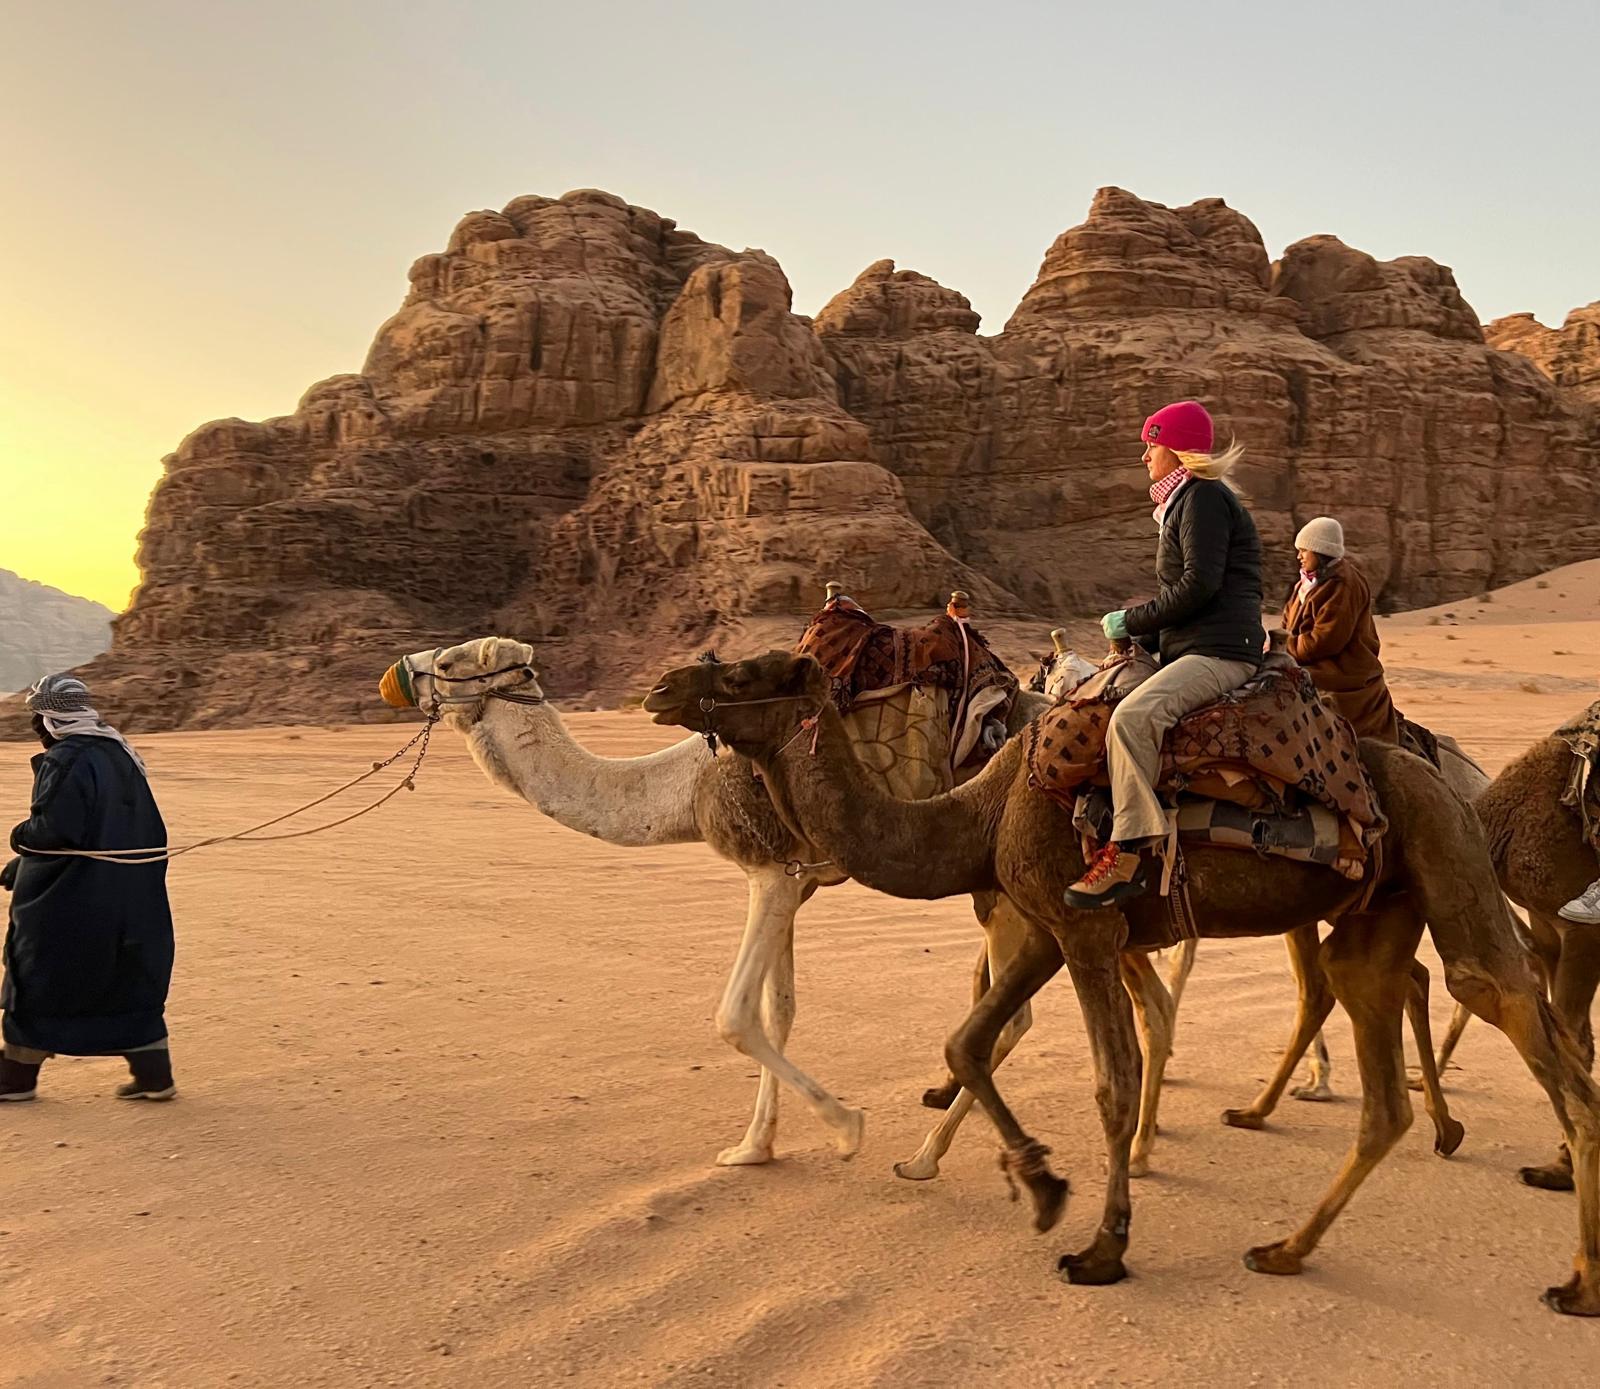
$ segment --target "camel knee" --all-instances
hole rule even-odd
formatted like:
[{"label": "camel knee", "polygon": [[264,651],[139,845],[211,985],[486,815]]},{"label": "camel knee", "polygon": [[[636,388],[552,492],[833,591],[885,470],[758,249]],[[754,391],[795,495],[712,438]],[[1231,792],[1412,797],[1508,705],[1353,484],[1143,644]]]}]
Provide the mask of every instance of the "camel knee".
[{"label": "camel knee", "polygon": [[1446,964],[1446,985],[1451,996],[1473,1013],[1494,1025],[1500,1026],[1505,993],[1500,982],[1480,969],[1458,962]]},{"label": "camel knee", "polygon": [[756,1035],[761,1032],[759,1020],[753,1009],[741,1008],[736,1005],[724,1005],[718,1009],[715,1019],[715,1026],[718,1036],[723,1042],[746,1055],[753,1055],[753,1047]]},{"label": "camel knee", "polygon": [[1011,1050],[1031,1028],[1032,1020],[1031,1005],[1025,1004],[1008,1021],[1001,1033],[997,1045],[997,1049]]},{"label": "camel knee", "polygon": [[973,1090],[990,1076],[991,1060],[989,1055],[980,1053],[966,1029],[961,1029],[951,1036],[945,1047],[945,1059],[951,1074],[964,1089]]}]

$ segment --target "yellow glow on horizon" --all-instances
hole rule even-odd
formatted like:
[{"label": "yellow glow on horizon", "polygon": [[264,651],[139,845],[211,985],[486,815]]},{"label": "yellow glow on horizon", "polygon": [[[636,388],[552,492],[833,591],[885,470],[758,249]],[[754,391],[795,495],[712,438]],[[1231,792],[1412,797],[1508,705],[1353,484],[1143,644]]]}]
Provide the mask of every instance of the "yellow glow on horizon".
[{"label": "yellow glow on horizon", "polygon": [[157,442],[137,429],[116,433],[76,402],[51,401],[7,369],[0,379],[0,567],[118,611],[124,610],[138,581],[134,552],[150,492],[161,473],[160,458],[175,446],[176,439]]}]

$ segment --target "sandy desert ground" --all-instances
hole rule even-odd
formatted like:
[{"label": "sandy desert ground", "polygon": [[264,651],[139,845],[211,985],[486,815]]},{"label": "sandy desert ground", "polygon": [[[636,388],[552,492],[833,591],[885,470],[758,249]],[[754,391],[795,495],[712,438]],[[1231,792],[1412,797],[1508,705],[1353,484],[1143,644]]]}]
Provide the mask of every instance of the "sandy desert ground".
[{"label": "sandy desert ground", "polygon": [[[453,735],[439,736],[416,791],[338,833],[285,845],[223,848],[179,861],[170,874],[181,948],[170,1013],[182,1098],[168,1107],[115,1104],[118,1061],[51,1061],[39,1103],[0,1109],[0,1384],[38,1386],[725,1384],[1097,1384],[1594,1383],[1600,1325],[1554,1317],[1536,1295],[1564,1275],[1575,1239],[1573,1199],[1520,1188],[1515,1166],[1549,1155],[1554,1121],[1506,1041],[1480,1025],[1469,1032],[1447,1084],[1468,1140],[1452,1162],[1434,1158],[1423,1119],[1366,1186],[1299,1280],[1250,1274],[1239,1255],[1297,1224],[1332,1175],[1357,1119],[1348,1027],[1330,1028],[1340,1103],[1285,1106],[1263,1134],[1222,1128],[1218,1111],[1249,1096],[1270,1068],[1291,1016],[1288,976],[1277,941],[1206,944],[1185,1002],[1154,1174],[1138,1185],[1130,1280],[1109,1290],[1070,1289],[1053,1276],[1056,1255],[1083,1242],[1098,1215],[1102,1161],[1089,1067],[1070,987],[1059,981],[1041,997],[1036,1028],[1005,1070],[1005,1091],[1074,1181],[1075,1199],[1058,1231],[1036,1237],[1006,1193],[987,1123],[974,1118],[934,1184],[905,1184],[890,1173],[932,1120],[916,1102],[962,1009],[977,933],[965,902],[898,903],[851,886],[820,894],[799,918],[796,1060],[869,1114],[865,1150],[842,1164],[809,1114],[786,1100],[779,1161],[763,1169],[715,1169],[709,1159],[742,1132],[755,1089],[753,1068],[716,1039],[711,1015],[742,924],[743,878],[701,846],[624,852],[574,836],[488,786]],[[1386,656],[1406,712],[1458,737],[1493,769],[1597,695],[1600,560],[1473,601],[1385,622]],[[176,841],[241,827],[337,783],[404,741],[395,727],[169,735],[141,740]],[[675,735],[634,713],[574,716],[580,740],[611,755],[660,747]],[[0,746],[0,806],[23,813],[29,747]]]}]

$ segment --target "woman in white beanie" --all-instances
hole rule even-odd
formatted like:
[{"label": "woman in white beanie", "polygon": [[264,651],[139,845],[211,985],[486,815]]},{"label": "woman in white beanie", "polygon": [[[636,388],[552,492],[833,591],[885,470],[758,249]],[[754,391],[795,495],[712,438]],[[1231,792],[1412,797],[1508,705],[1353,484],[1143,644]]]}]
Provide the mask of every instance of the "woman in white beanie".
[{"label": "woman in white beanie", "polygon": [[1294,541],[1302,573],[1284,609],[1283,618],[1290,653],[1308,671],[1317,687],[1354,727],[1358,735],[1399,743],[1400,721],[1385,681],[1369,583],[1358,567],[1346,557],[1342,527],[1334,517],[1317,517],[1301,528]]}]

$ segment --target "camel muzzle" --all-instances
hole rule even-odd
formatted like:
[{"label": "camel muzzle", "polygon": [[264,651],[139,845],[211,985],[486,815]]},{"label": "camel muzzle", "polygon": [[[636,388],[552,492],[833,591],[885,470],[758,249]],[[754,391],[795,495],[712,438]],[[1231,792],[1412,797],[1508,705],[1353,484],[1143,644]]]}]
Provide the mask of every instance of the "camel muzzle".
[{"label": "camel muzzle", "polygon": [[379,693],[385,704],[395,708],[416,707],[416,698],[409,668],[403,658],[387,669],[379,683]]}]

